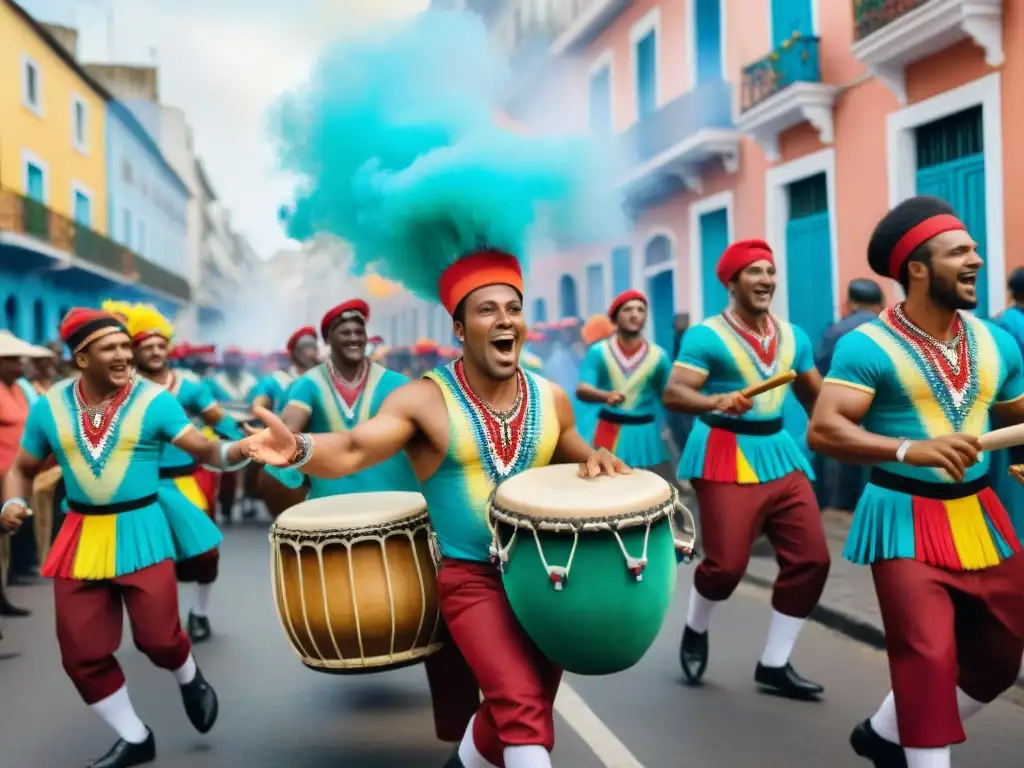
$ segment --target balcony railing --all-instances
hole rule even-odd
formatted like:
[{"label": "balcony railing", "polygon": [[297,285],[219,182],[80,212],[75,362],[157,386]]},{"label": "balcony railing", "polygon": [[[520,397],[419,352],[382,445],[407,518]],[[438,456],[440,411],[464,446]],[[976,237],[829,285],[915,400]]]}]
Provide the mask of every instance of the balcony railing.
[{"label": "balcony railing", "polygon": [[859,41],[881,29],[902,16],[926,4],[932,0],[853,0],[854,8],[854,40]]},{"label": "balcony railing", "polygon": [[620,142],[624,155],[634,166],[643,164],[687,138],[704,129],[727,129],[733,127],[731,86],[726,82],[712,82],[703,84],[669,102],[651,114],[644,117],[621,135]]},{"label": "balcony railing", "polygon": [[742,88],[741,111],[744,112],[797,83],[820,83],[819,37],[804,36],[794,33],[794,37],[786,40],[778,48],[762,59],[744,68],[743,73]]},{"label": "balcony railing", "polygon": [[6,189],[0,189],[0,232],[9,232],[28,236],[67,254],[72,254],[87,263],[130,280],[138,280],[144,285],[186,301],[190,300],[191,292],[187,281],[174,275],[108,238],[50,209],[40,202]]}]

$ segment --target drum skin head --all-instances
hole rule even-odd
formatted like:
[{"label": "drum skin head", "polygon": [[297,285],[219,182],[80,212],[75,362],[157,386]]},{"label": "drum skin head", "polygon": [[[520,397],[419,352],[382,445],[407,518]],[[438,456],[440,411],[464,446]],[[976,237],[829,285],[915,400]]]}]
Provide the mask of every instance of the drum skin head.
[{"label": "drum skin head", "polygon": [[654,473],[646,470],[633,470],[632,474],[613,477],[579,478],[577,464],[556,464],[527,470],[501,483],[495,491],[494,502],[496,506],[513,514],[541,522],[547,519],[579,520],[584,522],[588,519],[635,515],[638,511],[668,504],[672,498],[672,490],[667,482]]},{"label": "drum skin head", "polygon": [[427,509],[425,498],[418,492],[390,492],[352,493],[307,500],[288,509],[277,518],[276,524],[283,528],[295,531],[309,531],[363,529],[379,525],[388,525],[422,515]]}]

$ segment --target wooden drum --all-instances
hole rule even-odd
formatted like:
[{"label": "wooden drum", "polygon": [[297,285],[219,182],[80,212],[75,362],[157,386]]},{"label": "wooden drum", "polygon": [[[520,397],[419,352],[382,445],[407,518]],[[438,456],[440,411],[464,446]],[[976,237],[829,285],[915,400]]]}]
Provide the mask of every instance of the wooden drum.
[{"label": "wooden drum", "polygon": [[423,496],[409,491],[347,494],[308,500],[286,510],[270,528],[273,588],[278,613],[290,644],[306,666],[317,671],[340,674],[376,672],[419,663],[440,649],[441,620],[436,595],[436,578],[439,560]]}]

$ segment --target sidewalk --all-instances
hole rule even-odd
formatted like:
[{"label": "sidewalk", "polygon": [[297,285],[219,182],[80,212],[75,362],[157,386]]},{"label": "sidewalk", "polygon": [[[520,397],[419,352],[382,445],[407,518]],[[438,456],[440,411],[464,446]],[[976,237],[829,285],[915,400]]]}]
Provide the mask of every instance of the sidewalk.
[{"label": "sidewalk", "polygon": [[[811,618],[820,623],[855,639],[880,649],[884,649],[884,632],[869,568],[852,564],[841,556],[851,518],[848,513],[828,509],[821,514],[832,558],[830,574],[822,597]],[[770,590],[778,571],[770,546],[762,539],[756,544],[745,578],[748,582]],[[1018,679],[1018,686],[1024,689],[1024,671]]]}]

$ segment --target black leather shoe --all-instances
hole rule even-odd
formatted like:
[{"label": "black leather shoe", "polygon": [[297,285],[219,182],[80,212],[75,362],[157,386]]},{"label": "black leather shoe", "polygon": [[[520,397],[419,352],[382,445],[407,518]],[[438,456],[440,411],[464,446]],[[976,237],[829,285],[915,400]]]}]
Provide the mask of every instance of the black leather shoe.
[{"label": "black leather shoe", "polygon": [[112,747],[107,754],[90,764],[88,768],[127,768],[153,762],[156,758],[155,740],[151,730],[146,740],[140,744],[133,744],[120,739]]},{"label": "black leather shoe", "polygon": [[204,734],[211,730],[216,721],[219,710],[219,702],[215,691],[202,675],[201,671],[197,669],[195,678],[189,684],[180,686],[185,710],[189,720],[199,733]]},{"label": "black leather shoe", "polygon": [[449,758],[449,759],[442,768],[465,768],[464,764],[459,757],[458,750]]},{"label": "black leather shoe", "polygon": [[807,700],[817,699],[824,691],[823,686],[800,676],[789,663],[782,667],[768,667],[758,662],[755,674],[755,683],[779,695],[794,699]]},{"label": "black leather shoe", "polygon": [[709,650],[707,632],[699,633],[686,626],[681,640],[679,656],[682,670],[687,682],[691,685],[696,685],[700,683],[707,669]]},{"label": "black leather shoe", "polygon": [[31,615],[31,610],[20,608],[13,605],[5,599],[1,599],[0,602],[0,616],[7,617],[27,617]]},{"label": "black leather shoe", "polygon": [[908,764],[902,747],[881,737],[874,730],[868,718],[857,725],[850,734],[850,745],[856,754],[871,761],[876,768],[907,768]]},{"label": "black leather shoe", "polygon": [[190,638],[194,643],[199,643],[204,642],[210,639],[212,635],[212,629],[208,617],[202,616],[196,616],[190,611],[187,622],[187,631]]}]

